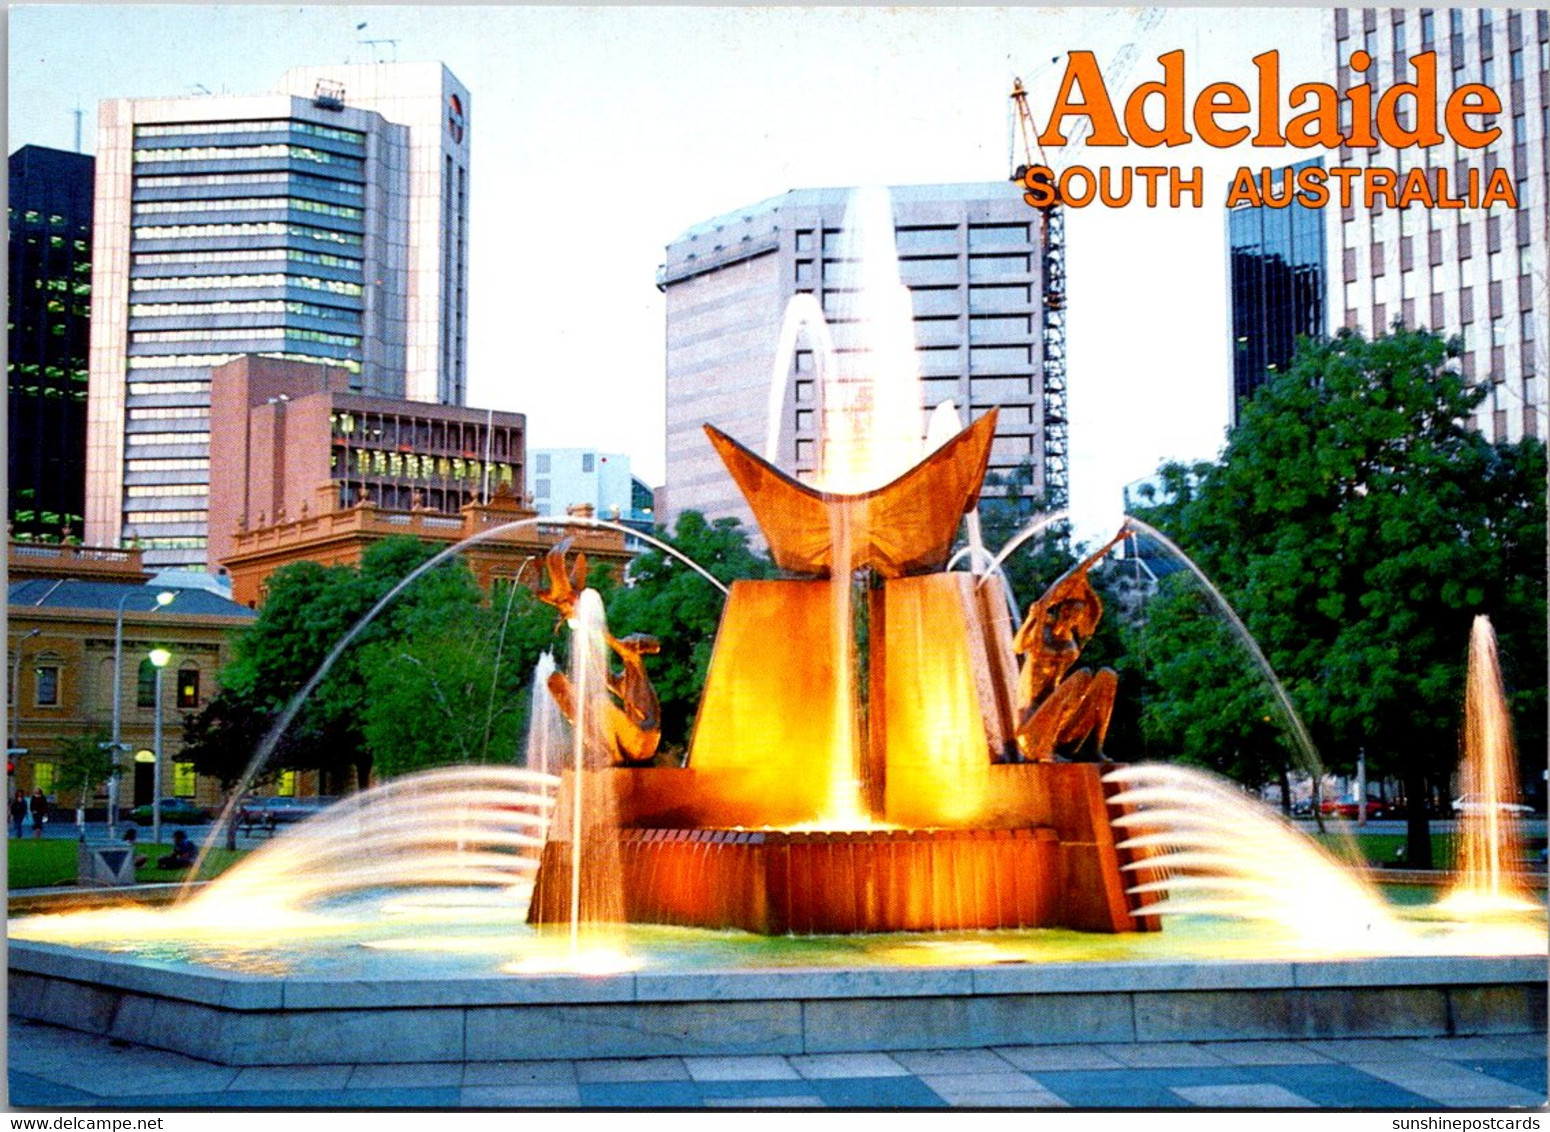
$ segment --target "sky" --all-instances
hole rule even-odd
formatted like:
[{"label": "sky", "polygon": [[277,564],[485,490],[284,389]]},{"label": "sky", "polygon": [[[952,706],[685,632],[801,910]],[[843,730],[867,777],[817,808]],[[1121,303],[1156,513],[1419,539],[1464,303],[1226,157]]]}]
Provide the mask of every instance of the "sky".
[{"label": "sky", "polygon": [[[585,446],[630,454],[634,472],[652,485],[663,482],[664,302],[653,281],[666,245],[693,224],[797,187],[1002,180],[1011,168],[1009,91],[1014,74],[1030,83],[1030,105],[1042,125],[1070,50],[1094,51],[1114,94],[1161,76],[1158,54],[1184,49],[1190,97],[1208,82],[1235,81],[1253,90],[1252,57],[1271,48],[1282,52],[1283,87],[1331,78],[1327,14],[1319,9],[460,7],[45,5],[9,9],[9,143],[74,148],[79,109],[82,150],[93,152],[99,99],[273,90],[288,67],[335,62],[442,60],[471,90],[470,405],[527,413],[530,447]],[[1163,459],[1211,459],[1222,445],[1229,394],[1224,197],[1232,168],[1299,161],[1307,152],[1193,145],[1167,150],[1087,148],[1064,161],[1205,166],[1205,208],[1067,209],[1071,499],[1079,533],[1098,538],[1119,524],[1121,486],[1152,473]],[[1112,64],[1129,55],[1134,63],[1122,82]]]}]

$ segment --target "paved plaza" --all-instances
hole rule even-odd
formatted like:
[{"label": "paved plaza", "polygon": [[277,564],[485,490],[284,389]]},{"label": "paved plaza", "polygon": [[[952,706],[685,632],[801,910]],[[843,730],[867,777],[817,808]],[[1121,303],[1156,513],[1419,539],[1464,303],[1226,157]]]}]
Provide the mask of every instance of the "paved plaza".
[{"label": "paved plaza", "polygon": [[791,1056],[702,1057],[387,1065],[315,1065],[233,1068],[12,1018],[9,1031],[9,1098],[12,1108],[118,1109],[309,1108],[369,1109],[646,1108],[674,1109],[879,1108],[1255,1108],[1482,1109],[1543,1108],[1547,1102],[1545,1035],[1412,1039],[1061,1045]]}]

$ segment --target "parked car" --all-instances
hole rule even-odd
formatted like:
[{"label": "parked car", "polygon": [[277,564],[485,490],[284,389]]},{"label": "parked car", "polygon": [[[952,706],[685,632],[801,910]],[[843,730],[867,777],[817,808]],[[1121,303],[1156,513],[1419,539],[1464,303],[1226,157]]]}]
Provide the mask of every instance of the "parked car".
[{"label": "parked car", "polygon": [[270,797],[256,796],[247,799],[240,808],[238,820],[242,826],[264,826],[272,829],[277,825],[294,823],[316,815],[339,799],[331,796],[303,797],[274,796]]},{"label": "parked car", "polygon": [[[184,799],[176,798],[162,798],[159,803],[162,824],[189,825],[204,823],[210,819],[207,812]],[[146,804],[138,807],[131,811],[131,821],[140,826],[151,826],[154,822],[151,804]]]},{"label": "parked car", "polygon": [[[1337,816],[1356,820],[1359,815],[1358,803],[1352,801],[1346,802],[1331,800],[1323,800],[1320,805],[1320,812],[1326,816]],[[1369,799],[1366,803],[1366,814],[1369,819],[1381,818],[1385,816],[1386,810],[1383,803]]]},{"label": "parked car", "polygon": [[[1455,816],[1467,814],[1487,812],[1491,806],[1477,794],[1466,794],[1452,801],[1452,809]],[[1499,801],[1494,804],[1498,812],[1515,816],[1529,816],[1534,812],[1531,806],[1515,802]]]}]

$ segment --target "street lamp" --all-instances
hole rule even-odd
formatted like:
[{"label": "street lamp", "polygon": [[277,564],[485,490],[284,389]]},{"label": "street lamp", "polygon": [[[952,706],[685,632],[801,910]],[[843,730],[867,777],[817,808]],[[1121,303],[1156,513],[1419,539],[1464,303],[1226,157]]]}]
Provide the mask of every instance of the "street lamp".
[{"label": "street lamp", "polygon": [[16,646],[16,654],[13,662],[11,678],[11,717],[12,733],[8,751],[8,763],[25,751],[20,745],[19,730],[19,720],[21,703],[19,681],[19,676],[23,652],[23,642],[41,635],[41,628],[34,628],[20,638]]},{"label": "street lamp", "polygon": [[[124,747],[121,738],[122,664],[123,626],[125,606],[129,599],[141,595],[144,590],[132,589],[121,597],[117,605],[115,624],[111,739],[114,767],[108,783],[108,838],[115,838],[119,791],[119,756]],[[168,589],[155,593],[154,604],[147,612],[153,612],[172,603],[178,594]]]},{"label": "street lamp", "polygon": [[150,650],[149,658],[155,669],[154,723],[153,728],[153,787],[152,796],[153,844],[160,844],[161,813],[160,808],[162,737],[162,702],[163,688],[162,671],[172,658],[168,649],[158,647]]}]

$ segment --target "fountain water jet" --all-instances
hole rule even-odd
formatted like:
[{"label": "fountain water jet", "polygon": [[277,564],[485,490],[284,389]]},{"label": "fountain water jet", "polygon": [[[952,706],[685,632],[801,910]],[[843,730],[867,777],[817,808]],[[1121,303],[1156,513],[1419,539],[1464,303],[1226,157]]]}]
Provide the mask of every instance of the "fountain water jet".
[{"label": "fountain water jet", "polygon": [[1497,653],[1495,632],[1487,616],[1476,616],[1471,629],[1465,703],[1464,754],[1460,772],[1460,796],[1463,801],[1457,837],[1456,884],[1441,906],[1450,911],[1489,915],[1537,908],[1519,874],[1523,848],[1517,822],[1509,808],[1518,798],[1516,755]]},{"label": "fountain water jet", "polygon": [[1104,780],[1121,788],[1108,801],[1123,811],[1111,823],[1127,835],[1118,847],[1145,854],[1122,868],[1143,878],[1130,892],[1162,897],[1146,907],[1149,913],[1162,916],[1203,913],[1277,923],[1307,942],[1349,950],[1392,951],[1403,933],[1381,897],[1356,874],[1268,808],[1233,785],[1192,767],[1168,764],[1141,764],[1109,770]]}]

